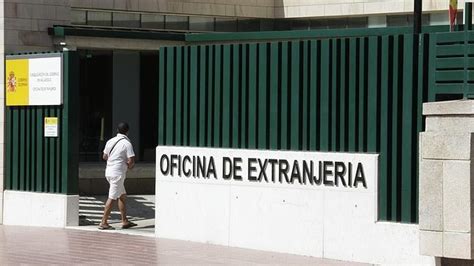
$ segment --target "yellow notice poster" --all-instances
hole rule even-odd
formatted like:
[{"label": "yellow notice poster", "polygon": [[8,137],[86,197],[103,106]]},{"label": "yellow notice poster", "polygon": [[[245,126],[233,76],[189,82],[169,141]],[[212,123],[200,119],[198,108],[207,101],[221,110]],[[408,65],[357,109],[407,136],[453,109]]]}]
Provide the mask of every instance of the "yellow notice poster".
[{"label": "yellow notice poster", "polygon": [[58,137],[58,117],[45,117],[44,120],[44,136],[47,137]]},{"label": "yellow notice poster", "polygon": [[6,61],[5,85],[6,93],[6,106],[23,106],[29,104],[29,64],[28,59],[11,59]]}]

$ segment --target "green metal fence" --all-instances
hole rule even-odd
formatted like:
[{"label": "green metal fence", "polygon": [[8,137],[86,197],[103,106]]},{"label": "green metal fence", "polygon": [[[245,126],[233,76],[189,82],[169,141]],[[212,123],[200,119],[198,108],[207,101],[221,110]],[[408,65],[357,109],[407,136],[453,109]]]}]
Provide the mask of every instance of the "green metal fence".
[{"label": "green metal fence", "polygon": [[439,100],[441,96],[452,98],[459,98],[463,97],[472,98],[474,95],[474,31],[460,31],[462,32],[442,33],[432,34],[430,42],[430,51],[431,51],[429,68],[430,78],[430,92],[429,101]]},{"label": "green metal fence", "polygon": [[[78,168],[77,151],[78,147],[77,140],[77,116],[77,77],[78,64],[75,52],[64,52],[63,57],[63,102],[63,106],[44,106],[6,107],[5,113],[6,121],[5,133],[6,137],[5,168],[6,172],[5,185],[6,189],[24,191],[46,192],[68,194],[77,194],[77,176]],[[59,138],[44,138],[44,117],[58,117],[59,123]]]},{"label": "green metal fence", "polygon": [[[345,37],[307,36],[308,40],[279,41],[254,43],[214,44],[160,48],[158,73],[159,85],[159,145],[247,148],[282,150],[310,150],[344,152],[379,153],[379,220],[417,222],[418,180],[417,174],[418,134],[423,128],[421,109],[423,102],[449,98],[470,97],[472,88],[474,33],[466,31],[453,33],[433,32],[420,35],[418,56],[419,68],[413,70],[413,35],[405,33],[385,35],[380,33],[355,37],[351,33]],[[64,57],[64,105],[56,107],[6,107],[6,151],[5,156],[6,176],[6,189],[71,194],[77,194],[78,149],[77,136],[78,118],[78,64],[76,52],[65,52]],[[43,138],[43,120],[45,116],[58,116],[60,120],[60,138]]]},{"label": "green metal fence", "polygon": [[[413,76],[413,34],[342,38],[331,38],[315,40],[269,42],[241,44],[221,44],[160,48],[159,81],[159,145],[247,148],[258,149],[380,153],[379,206],[379,216],[381,220],[417,222],[417,133],[422,129],[421,104],[426,97],[426,87],[422,78],[418,87]],[[421,36],[421,45],[425,46],[426,35]],[[426,60],[426,55],[421,55],[420,61]]]}]

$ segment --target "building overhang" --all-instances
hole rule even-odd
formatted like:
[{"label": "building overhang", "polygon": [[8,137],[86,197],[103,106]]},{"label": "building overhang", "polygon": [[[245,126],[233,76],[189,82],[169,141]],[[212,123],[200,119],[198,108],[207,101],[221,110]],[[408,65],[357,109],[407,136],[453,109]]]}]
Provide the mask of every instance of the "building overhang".
[{"label": "building overhang", "polygon": [[79,49],[99,49],[124,50],[155,51],[164,46],[185,45],[185,33],[181,32],[169,32],[146,30],[118,29],[119,28],[104,28],[84,26],[72,26],[56,25],[48,29],[49,35],[53,37],[54,44],[60,49],[74,50]]},{"label": "building overhang", "polygon": [[112,28],[86,27],[80,26],[74,26],[56,25],[48,29],[48,33],[54,37],[63,38],[69,36],[94,37],[116,38],[131,39],[161,40],[168,41],[185,41],[185,33],[175,32],[168,32],[149,30],[135,30]]}]

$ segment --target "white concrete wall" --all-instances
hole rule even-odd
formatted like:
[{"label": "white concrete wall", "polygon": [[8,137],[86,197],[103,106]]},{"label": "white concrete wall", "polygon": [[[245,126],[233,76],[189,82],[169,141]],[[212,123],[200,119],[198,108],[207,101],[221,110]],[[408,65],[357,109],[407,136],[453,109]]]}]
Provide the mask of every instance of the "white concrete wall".
[{"label": "white concrete wall", "polygon": [[[311,256],[324,258],[372,263],[413,264],[433,264],[435,258],[420,256],[418,252],[418,226],[414,225],[380,222],[376,222],[377,188],[376,182],[377,162],[375,155],[361,154],[259,151],[251,150],[236,150],[222,149],[157,147],[157,163],[159,163],[162,154],[214,156],[219,173],[219,158],[223,156],[236,156],[244,158],[242,170],[244,181],[213,179],[191,178],[164,175],[157,164],[156,197],[156,236],[161,237],[230,246]],[[356,188],[318,186],[257,182],[244,182],[247,178],[246,163],[247,157],[287,159],[303,159],[314,158],[319,156],[325,160],[354,161],[360,160],[366,167],[367,189]],[[269,165],[266,171],[271,171]]]},{"label": "white concrete wall", "polygon": [[268,18],[274,17],[274,0],[196,0],[192,1],[188,0],[103,0],[99,1],[81,0],[71,0],[71,7],[88,8],[111,9],[135,11],[158,12],[163,12],[189,14],[220,16],[257,17]]},{"label": "white concrete wall", "polygon": [[29,52],[34,51],[49,51],[54,50],[53,41],[52,37],[47,34],[48,28],[56,24],[62,25],[70,23],[70,8],[68,0],[51,0],[47,1],[39,0],[6,0],[1,2],[4,13],[4,43],[6,53],[15,53],[25,51]]},{"label": "white concrete wall", "polygon": [[12,191],[6,190],[4,193],[4,217],[3,224],[8,225],[36,226],[53,227],[77,226],[79,221],[79,195],[68,195],[43,193]]},{"label": "white concrete wall", "polygon": [[[358,1],[350,0],[335,0],[331,1],[325,0],[275,0],[275,16],[288,18],[293,17],[324,16],[336,16],[359,15],[386,14],[409,13],[413,12],[414,3],[413,0],[380,0],[376,1],[370,0],[362,0]],[[438,11],[443,10],[447,12],[449,1],[441,0],[431,0],[429,1],[423,1],[423,10],[427,12]],[[458,6],[462,9],[464,6],[464,1],[460,0]]]},{"label": "white concrete wall", "polygon": [[[120,10],[162,12],[219,16],[253,17],[266,18],[286,18],[309,17],[320,17],[327,16],[336,17],[356,15],[390,14],[405,13],[409,13],[413,12],[413,0],[380,0],[376,1],[372,0],[313,0],[103,0],[99,1],[85,0],[71,0],[71,6],[81,8],[113,9]],[[428,1],[423,1],[423,10],[427,12],[442,11],[447,12],[449,0],[430,0]],[[458,6],[461,10],[464,6],[464,0],[459,0]]]}]

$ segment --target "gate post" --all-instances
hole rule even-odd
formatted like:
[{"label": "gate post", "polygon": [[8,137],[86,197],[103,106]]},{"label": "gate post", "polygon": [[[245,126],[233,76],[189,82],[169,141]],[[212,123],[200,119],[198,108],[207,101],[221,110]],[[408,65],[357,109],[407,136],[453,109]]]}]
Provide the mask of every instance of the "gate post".
[{"label": "gate post", "polygon": [[474,169],[473,165],[474,153],[474,100],[461,100],[456,101],[425,103],[423,107],[423,114],[426,118],[426,129],[420,135],[419,225],[420,235],[420,254],[425,255],[448,258],[465,259],[474,259],[473,245],[474,183]]}]

